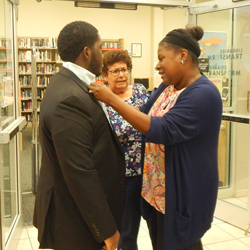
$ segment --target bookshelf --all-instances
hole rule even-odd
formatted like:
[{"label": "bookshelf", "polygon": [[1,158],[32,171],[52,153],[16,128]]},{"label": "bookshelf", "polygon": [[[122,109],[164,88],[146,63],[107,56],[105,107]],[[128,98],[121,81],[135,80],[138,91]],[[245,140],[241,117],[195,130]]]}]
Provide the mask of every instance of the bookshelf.
[{"label": "bookshelf", "polygon": [[[124,43],[123,39],[113,39],[115,40],[109,39],[103,39],[102,42],[102,50],[103,54],[108,51],[113,50],[122,50],[123,48]],[[104,80],[101,74],[98,79],[100,81],[104,82]]]},{"label": "bookshelf", "polygon": [[13,76],[13,72],[12,67],[13,59],[12,52],[13,54],[12,41],[10,38],[2,37],[0,37],[0,116],[1,120],[0,123],[2,127],[7,123],[8,119],[8,117],[12,117],[13,115],[13,81],[12,83]]},{"label": "bookshelf", "polygon": [[[19,78],[20,98],[20,105],[21,115],[25,116],[27,123],[31,123],[32,119],[33,105],[34,101],[32,101],[32,90],[34,89],[32,85],[32,64],[32,58],[35,58],[36,64],[35,74],[36,78],[35,82],[37,94],[36,95],[36,107],[38,115],[38,122],[39,118],[40,104],[42,99],[50,80],[51,76],[58,72],[62,64],[57,48],[57,38],[48,38],[26,37],[18,37],[18,74]],[[118,50],[123,49],[123,39],[103,39],[102,49],[103,53],[109,50]],[[32,56],[33,48],[35,48],[36,54]]]},{"label": "bookshelf", "polygon": [[119,50],[123,49],[123,43],[124,45],[123,39],[109,40],[103,39],[102,42],[103,42],[102,45],[102,49],[103,53],[104,53],[109,50]]},{"label": "bookshelf", "polygon": [[[40,104],[47,87],[49,83],[50,79],[55,73],[59,71],[60,67],[62,66],[62,62],[58,53],[56,43],[57,45],[57,38],[18,37],[18,73],[19,77],[20,99],[20,105],[21,115],[25,116],[27,123],[31,123],[32,112],[35,108],[33,104],[36,103],[36,108],[38,115],[40,111]],[[36,84],[35,92],[37,92],[35,96],[36,102],[34,100],[34,94],[32,97],[32,91],[34,91],[34,86],[32,86],[32,82]],[[32,59],[35,63],[35,73],[32,74]],[[35,75],[35,79],[33,82],[31,77]]]}]

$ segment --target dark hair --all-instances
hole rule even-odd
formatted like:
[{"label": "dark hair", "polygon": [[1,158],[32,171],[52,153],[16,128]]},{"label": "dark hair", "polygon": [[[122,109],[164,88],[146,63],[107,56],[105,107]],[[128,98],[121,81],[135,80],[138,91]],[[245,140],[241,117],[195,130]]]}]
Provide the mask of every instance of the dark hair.
[{"label": "dark hair", "polygon": [[159,45],[163,46],[167,46],[172,48],[177,51],[178,51],[184,48],[188,50],[191,57],[193,63],[198,64],[198,59],[197,59],[200,55],[200,47],[198,41],[202,38],[204,33],[203,29],[199,26],[195,26],[193,27],[187,27],[184,29],[175,29],[169,32],[165,37],[159,44]]},{"label": "dark hair", "polygon": [[106,52],[105,52],[103,56],[103,63],[102,72],[105,73],[109,70],[109,66],[112,65],[117,62],[122,62],[126,63],[128,69],[132,70],[132,62],[131,58],[126,50],[111,50]]},{"label": "dark hair", "polygon": [[57,43],[59,55],[63,61],[75,62],[80,53],[82,52],[83,48],[87,46],[87,47],[92,48],[94,45],[98,37],[98,30],[92,25],[86,22],[82,21],[76,21],[68,24],[61,30],[59,34]]}]

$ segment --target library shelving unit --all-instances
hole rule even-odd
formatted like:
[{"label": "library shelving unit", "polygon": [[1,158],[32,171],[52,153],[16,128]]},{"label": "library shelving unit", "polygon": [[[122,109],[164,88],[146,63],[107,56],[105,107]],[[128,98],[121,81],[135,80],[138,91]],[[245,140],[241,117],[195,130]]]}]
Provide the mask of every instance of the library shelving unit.
[{"label": "library shelving unit", "polygon": [[[57,38],[49,38],[27,37],[18,37],[18,72],[19,76],[20,96],[20,103],[21,115],[26,117],[27,123],[31,123],[34,106],[34,95],[32,95],[32,91],[35,91],[32,85],[35,81],[36,86],[36,90],[37,94],[35,95],[36,101],[36,108],[38,115],[38,122],[39,118],[40,103],[42,99],[50,80],[51,76],[58,72],[62,64],[56,45],[57,43]],[[123,39],[107,39],[103,40],[102,49],[103,53],[109,50],[119,50],[123,49]],[[32,75],[32,60],[35,61],[35,75],[36,79],[34,82],[31,77],[34,76],[34,72]],[[35,55],[33,54],[35,49]]]},{"label": "library shelving unit", "polygon": [[123,49],[123,43],[124,45],[123,39],[111,40],[110,38],[109,40],[103,39],[102,42],[103,42],[102,45],[102,49],[103,53],[104,53],[109,50],[119,50]]},{"label": "library shelving unit", "polygon": [[8,117],[12,117],[13,115],[13,97],[12,78],[12,73],[13,75],[12,66],[13,61],[12,56],[12,47],[11,39],[7,38],[0,37],[0,119],[1,117],[0,125],[4,127],[4,125],[8,119]]},{"label": "library shelving unit", "polygon": [[[102,50],[103,54],[106,52],[110,50],[121,50],[123,49],[123,45],[124,43],[123,39],[118,39],[114,40],[110,39],[103,39],[102,42]],[[102,76],[99,76],[99,81],[104,81]]]},{"label": "library shelving unit", "polygon": [[[35,95],[37,107],[36,107],[38,114],[40,107],[40,103],[42,99],[48,85],[51,77],[58,71],[62,64],[62,62],[58,53],[56,45],[56,38],[48,38],[26,37],[18,37],[18,72],[19,76],[20,96],[20,101],[21,115],[26,117],[26,121],[30,123],[32,114],[34,107],[34,95],[32,96],[32,91],[34,91],[34,87],[31,83],[36,84],[36,95]],[[34,64],[35,62],[35,67],[32,67],[32,60]],[[35,76],[35,80],[32,80],[32,76],[36,75]],[[32,74],[32,69],[36,72]]]}]

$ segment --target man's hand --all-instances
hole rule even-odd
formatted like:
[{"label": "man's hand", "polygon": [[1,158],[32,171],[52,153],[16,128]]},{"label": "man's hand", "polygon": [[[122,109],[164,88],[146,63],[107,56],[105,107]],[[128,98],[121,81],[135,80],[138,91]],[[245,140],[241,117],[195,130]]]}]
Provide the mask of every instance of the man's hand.
[{"label": "man's hand", "polygon": [[104,247],[103,245],[103,249],[108,250],[115,250],[117,248],[120,236],[120,234],[117,230],[116,233],[112,236],[109,238],[105,240],[104,239],[105,245]]}]

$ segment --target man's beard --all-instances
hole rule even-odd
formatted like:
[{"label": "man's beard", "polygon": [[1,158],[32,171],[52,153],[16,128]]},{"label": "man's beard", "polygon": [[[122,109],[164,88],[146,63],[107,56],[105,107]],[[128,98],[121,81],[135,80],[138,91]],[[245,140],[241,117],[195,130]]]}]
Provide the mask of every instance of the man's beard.
[{"label": "man's beard", "polygon": [[89,71],[96,75],[96,76],[100,76],[101,74],[102,61],[97,59],[96,53],[92,50],[92,55],[91,60],[89,66]]}]

